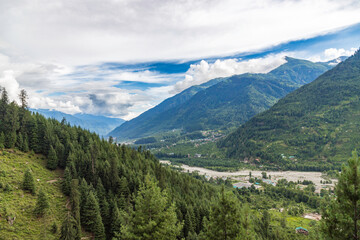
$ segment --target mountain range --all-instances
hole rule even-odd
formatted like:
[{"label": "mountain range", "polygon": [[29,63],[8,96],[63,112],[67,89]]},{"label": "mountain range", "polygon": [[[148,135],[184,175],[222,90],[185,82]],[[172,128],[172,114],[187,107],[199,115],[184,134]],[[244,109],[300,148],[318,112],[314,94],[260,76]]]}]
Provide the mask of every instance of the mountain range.
[{"label": "mountain range", "polygon": [[358,50],[354,55],[319,77],[314,81],[296,90],[285,97],[268,110],[259,114],[243,125],[219,143],[219,146],[226,150],[228,157],[240,159],[256,159],[263,164],[287,164],[291,169],[310,170],[324,170],[335,167],[339,168],[344,161],[350,157],[351,151],[358,147],[360,143],[360,54]]},{"label": "mountain range", "polygon": [[42,109],[29,109],[33,112],[36,112],[48,118],[53,118],[61,122],[64,117],[68,123],[69,123],[73,126],[79,126],[85,129],[89,130],[98,134],[101,136],[105,136],[111,130],[125,122],[125,120],[117,118],[113,118],[88,114],[78,113],[73,115],[54,110]]},{"label": "mountain range", "polygon": [[278,100],[299,87],[312,81],[317,77],[326,71],[332,68],[336,61],[341,61],[342,59],[326,62],[322,62],[314,63],[309,61],[286,57],[286,63],[266,74],[251,74],[249,73],[223,78],[214,79],[201,85],[191,87],[176,95],[171,98],[167,99],[158,105],[142,114],[136,118],[126,122],[113,130],[107,135],[115,137],[119,140],[133,139],[145,137],[177,129],[181,129],[187,132],[191,132],[199,130],[216,130],[220,129],[225,130],[237,127],[245,122],[255,115],[267,109],[277,102]]}]

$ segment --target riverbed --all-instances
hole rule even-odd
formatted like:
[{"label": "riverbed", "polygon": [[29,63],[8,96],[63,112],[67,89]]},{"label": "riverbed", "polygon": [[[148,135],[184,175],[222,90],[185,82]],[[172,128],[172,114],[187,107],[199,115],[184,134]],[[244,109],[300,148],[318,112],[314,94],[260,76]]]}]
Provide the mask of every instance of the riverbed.
[{"label": "riverbed", "polygon": [[[267,176],[270,177],[271,175],[271,180],[276,183],[280,179],[285,179],[288,181],[292,181],[294,182],[306,180],[312,181],[315,185],[316,190],[315,191],[319,193],[321,189],[326,189],[333,188],[337,180],[332,178],[332,184],[324,184],[319,181],[325,181],[323,173],[319,172],[314,172],[292,171],[273,171],[247,170],[247,169],[231,172],[222,172],[211,170],[205,168],[199,167],[194,167],[183,164],[181,167],[183,170],[183,172],[197,172],[201,175],[205,175],[209,178],[229,178],[234,180],[238,180],[240,182],[247,182],[249,179],[249,173],[251,172],[252,177],[262,178],[262,172],[266,172]],[[168,161],[160,161],[161,163],[166,164],[172,164]]]}]

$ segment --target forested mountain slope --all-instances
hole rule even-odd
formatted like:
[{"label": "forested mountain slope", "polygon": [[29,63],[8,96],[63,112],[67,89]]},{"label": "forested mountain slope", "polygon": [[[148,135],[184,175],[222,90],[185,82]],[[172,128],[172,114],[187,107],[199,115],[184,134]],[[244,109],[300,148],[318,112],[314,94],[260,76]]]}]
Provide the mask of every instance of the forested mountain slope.
[{"label": "forested mountain slope", "polygon": [[197,93],[222,81],[227,78],[218,78],[209,81],[203,84],[191,87],[172,97],[165,100],[158,105],[151,109],[143,113],[139,116],[131,120],[124,123],[116,128],[107,135],[112,136],[121,139],[130,139],[137,138],[143,136],[150,135],[146,133],[148,124],[152,125],[152,123],[159,115],[168,110],[176,107],[184,103]]},{"label": "forested mountain slope", "polygon": [[287,166],[294,169],[325,170],[334,167],[339,167],[342,162],[348,158],[352,149],[358,148],[360,141],[360,54],[358,50],[354,55],[322,75],[313,82],[302,87],[288,95],[268,110],[256,116],[243,125],[221,142],[219,146],[226,149],[228,156],[234,158],[259,158],[262,163],[266,164],[270,163],[281,166]]},{"label": "forested mountain slope", "polygon": [[[315,63],[308,61],[286,57],[287,62],[269,73],[265,74],[247,74],[237,75],[224,79],[216,84],[196,92],[180,103],[152,114],[151,118],[146,118],[150,112],[154,112],[157,107],[145,113],[138,118],[125,123],[113,131],[109,135],[122,139],[130,139],[153,135],[157,133],[164,132],[174,129],[183,129],[187,132],[202,130],[227,129],[238,126],[246,121],[256,114],[265,110],[272,106],[276,101],[295,89],[306,83],[308,83],[327,70],[332,67],[325,63]],[[194,88],[198,88],[198,86],[188,89],[172,98],[178,98]]]}]

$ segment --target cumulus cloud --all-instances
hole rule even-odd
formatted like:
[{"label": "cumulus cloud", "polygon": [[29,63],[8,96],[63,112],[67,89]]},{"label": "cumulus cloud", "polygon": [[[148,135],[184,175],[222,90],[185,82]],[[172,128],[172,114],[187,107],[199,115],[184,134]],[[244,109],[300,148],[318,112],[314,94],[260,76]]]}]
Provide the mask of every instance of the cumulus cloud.
[{"label": "cumulus cloud", "polygon": [[346,50],[342,48],[338,49],[334,48],[329,48],[324,51],[324,55],[327,60],[329,60],[337,58],[341,56],[350,56],[354,54],[357,49],[355,48],[351,48],[350,50]]},{"label": "cumulus cloud", "polygon": [[327,48],[329,49],[325,49],[321,54],[313,56],[312,56],[308,59],[315,62],[324,62],[336,59],[342,56],[350,56],[354,54],[357,49],[358,48],[352,48],[345,50],[347,49],[341,48]]},{"label": "cumulus cloud", "polygon": [[5,70],[7,71],[3,71],[2,75],[4,76],[0,77],[0,86],[6,88],[7,91],[9,95],[9,98],[13,100],[16,99],[19,93],[19,85],[17,81],[14,76],[14,71],[12,70]]},{"label": "cumulus cloud", "polygon": [[191,86],[201,84],[215,78],[224,77],[245,73],[266,73],[285,63],[286,61],[284,57],[285,53],[283,53],[276,55],[272,55],[262,58],[252,59],[243,61],[236,59],[217,60],[213,63],[209,63],[203,59],[199,64],[192,64],[188,70],[185,75],[185,79],[176,83],[171,91],[173,93],[177,93]]},{"label": "cumulus cloud", "polygon": [[29,107],[36,108],[52,109],[71,114],[84,112],[85,113],[117,117],[128,119],[135,117],[147,109],[152,107],[168,96],[168,87],[152,87],[144,90],[134,89],[120,89],[117,85],[123,81],[151,83],[169,83],[173,81],[168,74],[160,74],[144,69],[123,70],[104,68],[100,65],[96,66],[86,66],[77,68],[73,68],[55,63],[48,63],[20,61],[16,62],[13,58],[0,53],[0,86],[5,87],[9,94],[10,100],[17,100],[20,90],[24,88],[28,91],[29,99]]}]

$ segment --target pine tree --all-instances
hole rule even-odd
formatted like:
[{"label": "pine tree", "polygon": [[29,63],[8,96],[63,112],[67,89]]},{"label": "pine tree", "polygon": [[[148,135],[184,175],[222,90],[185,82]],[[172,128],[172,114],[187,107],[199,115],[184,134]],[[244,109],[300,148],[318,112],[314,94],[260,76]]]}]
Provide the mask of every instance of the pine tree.
[{"label": "pine tree", "polygon": [[49,206],[48,200],[46,194],[40,189],[37,200],[36,206],[34,210],[35,215],[39,217],[42,217],[45,213]]},{"label": "pine tree", "polygon": [[236,239],[243,239],[242,236],[241,210],[238,199],[230,192],[225,192],[224,187],[223,187],[217,201],[212,205],[210,212],[209,219],[204,222],[204,231],[202,235],[203,239],[225,240]]},{"label": "pine tree", "polygon": [[76,221],[70,213],[68,213],[63,223],[62,222],[61,231],[60,240],[75,240],[77,235],[77,230],[73,227],[77,224]]},{"label": "pine tree", "polygon": [[75,240],[80,240],[81,238],[81,232],[80,205],[80,194],[78,188],[78,181],[77,179],[73,179],[71,182],[70,200],[71,210],[71,214],[73,217],[75,221],[73,224],[74,225],[73,228],[74,228],[76,233],[74,239]]},{"label": "pine tree", "polygon": [[29,169],[27,169],[24,175],[22,186],[23,190],[28,191],[33,194],[35,194],[35,184],[32,174]]},{"label": "pine tree", "polygon": [[111,224],[110,231],[110,239],[121,239],[121,226],[122,218],[119,210],[115,202],[114,205],[112,208]]},{"label": "pine tree", "polygon": [[25,89],[23,89],[20,91],[19,98],[21,103],[21,107],[22,109],[26,109],[28,106],[28,101],[27,103],[28,97],[27,93]]},{"label": "pine tree", "polygon": [[255,229],[256,233],[261,237],[261,239],[267,240],[265,239],[271,239],[272,233],[270,227],[270,222],[271,220],[269,212],[266,210],[265,209],[262,213],[261,217],[255,221]]},{"label": "pine tree", "polygon": [[85,213],[85,206],[88,198],[89,192],[89,188],[85,180],[86,179],[82,179],[81,183],[79,187],[80,197],[80,213],[81,225],[84,225],[85,216],[84,211]]},{"label": "pine tree", "polygon": [[189,234],[190,233],[194,233],[195,231],[196,224],[193,209],[191,208],[189,208],[186,213],[185,215],[184,230],[184,235],[186,238]]},{"label": "pine tree", "polygon": [[84,215],[81,219],[86,230],[91,231],[95,234],[95,239],[105,239],[105,231],[103,223],[101,218],[99,206],[94,194],[92,191],[90,191],[85,205],[84,208],[83,215]]},{"label": "pine tree", "polygon": [[125,239],[142,239],[146,240],[155,239],[176,239],[176,237],[180,235],[182,225],[178,222],[175,210],[175,204],[170,202],[166,191],[161,191],[156,182],[148,174],[145,179],[145,183],[141,186],[135,200],[135,211],[124,217],[130,219],[130,221],[123,225],[121,229],[121,233]]},{"label": "pine tree", "polygon": [[0,137],[0,149],[3,149],[5,146],[5,136],[3,132],[1,132]]},{"label": "pine tree", "polygon": [[0,118],[2,118],[3,119],[7,111],[7,108],[9,103],[9,99],[7,90],[5,88],[1,88],[1,92],[0,105]]},{"label": "pine tree", "polygon": [[18,135],[16,143],[16,147],[20,150],[23,151],[24,144],[23,139],[21,132],[18,134]]},{"label": "pine tree", "polygon": [[64,173],[64,179],[62,183],[62,187],[63,193],[68,196],[69,196],[71,191],[71,182],[72,178],[71,173],[68,167],[66,167]]},{"label": "pine tree", "polygon": [[57,167],[58,163],[58,159],[56,153],[56,152],[52,146],[51,146],[48,154],[47,163],[47,168],[51,170],[55,170]]},{"label": "pine tree", "polygon": [[335,188],[335,192],[337,197],[336,200],[332,200],[330,204],[323,210],[322,219],[322,230],[329,239],[360,239],[360,173],[360,160],[356,151],[354,151],[351,158],[348,161],[347,165],[343,165],[341,173],[338,180],[338,183]]},{"label": "pine tree", "polygon": [[29,152],[28,138],[26,133],[25,132],[25,137],[23,138],[23,142],[22,151],[25,152]]}]

